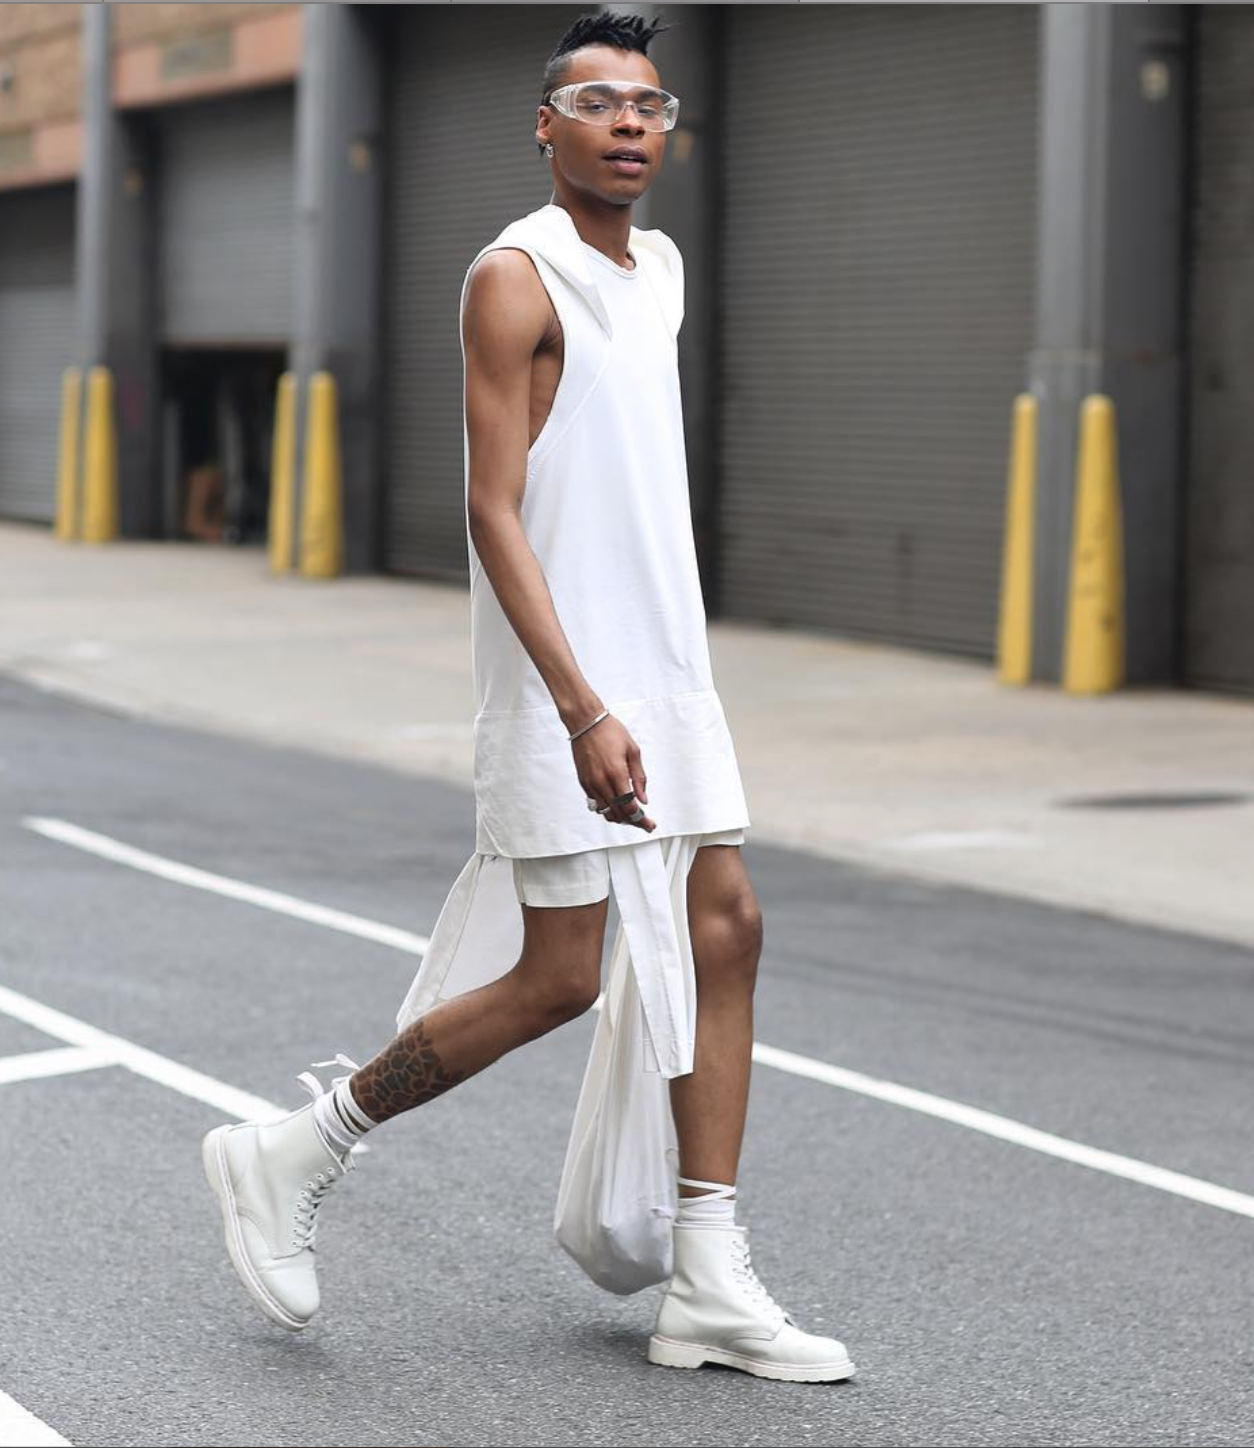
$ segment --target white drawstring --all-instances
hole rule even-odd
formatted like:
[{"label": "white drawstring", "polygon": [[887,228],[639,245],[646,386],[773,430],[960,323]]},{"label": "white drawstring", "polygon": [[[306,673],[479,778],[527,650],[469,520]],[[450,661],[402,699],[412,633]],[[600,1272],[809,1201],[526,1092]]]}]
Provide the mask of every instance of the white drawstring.
[{"label": "white drawstring", "polygon": [[[296,1078],[315,1100],[329,1088],[324,1088],[312,1071],[299,1072]],[[350,1073],[355,1073],[361,1068],[346,1055],[340,1051],[332,1060],[311,1062],[314,1069],[334,1065],[341,1065],[349,1069]],[[332,1080],[332,1088],[339,1084],[348,1077],[340,1077]]]},{"label": "white drawstring", "polygon": [[733,1184],[718,1183],[686,1178],[678,1176],[678,1185],[710,1189],[698,1197],[694,1195],[680,1197],[681,1204],[728,1199],[734,1195],[736,1189]]}]

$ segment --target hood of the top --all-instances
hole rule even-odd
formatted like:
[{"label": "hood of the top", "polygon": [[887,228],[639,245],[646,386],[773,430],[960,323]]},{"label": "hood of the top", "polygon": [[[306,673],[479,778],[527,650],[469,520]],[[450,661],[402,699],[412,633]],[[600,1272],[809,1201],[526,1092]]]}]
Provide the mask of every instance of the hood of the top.
[{"label": "hood of the top", "polygon": [[[612,324],[597,285],[596,277],[571,214],[563,207],[551,202],[507,225],[496,244],[508,244],[509,239],[528,241],[583,297],[608,335],[612,337]],[[631,226],[629,233],[628,249],[645,271],[645,282],[654,286],[672,335],[677,335],[683,314],[683,285],[682,262],[676,244],[659,228],[644,230]]]}]

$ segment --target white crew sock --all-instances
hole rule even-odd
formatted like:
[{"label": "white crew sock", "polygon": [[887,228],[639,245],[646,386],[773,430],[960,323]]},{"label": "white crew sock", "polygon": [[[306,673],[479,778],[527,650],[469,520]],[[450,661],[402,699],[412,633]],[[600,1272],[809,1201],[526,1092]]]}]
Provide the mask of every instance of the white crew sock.
[{"label": "white crew sock", "polygon": [[680,1176],[677,1182],[682,1186],[706,1188],[705,1194],[700,1196],[679,1196],[679,1204],[675,1221],[677,1225],[696,1226],[735,1226],[735,1186],[731,1184],[701,1181]]},{"label": "white crew sock", "polygon": [[376,1123],[365,1113],[352,1094],[349,1077],[342,1077],[335,1082],[332,1088],[316,1097],[313,1104],[315,1123],[328,1146],[340,1156],[349,1149]]}]

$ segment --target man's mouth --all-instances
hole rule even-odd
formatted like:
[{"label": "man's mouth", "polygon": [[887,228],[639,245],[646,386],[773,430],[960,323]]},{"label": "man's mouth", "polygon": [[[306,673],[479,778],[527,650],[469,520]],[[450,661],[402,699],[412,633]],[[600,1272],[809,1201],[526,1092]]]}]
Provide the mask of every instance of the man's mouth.
[{"label": "man's mouth", "polygon": [[643,152],[630,148],[607,153],[604,158],[617,170],[625,174],[635,175],[640,173],[648,162]]}]

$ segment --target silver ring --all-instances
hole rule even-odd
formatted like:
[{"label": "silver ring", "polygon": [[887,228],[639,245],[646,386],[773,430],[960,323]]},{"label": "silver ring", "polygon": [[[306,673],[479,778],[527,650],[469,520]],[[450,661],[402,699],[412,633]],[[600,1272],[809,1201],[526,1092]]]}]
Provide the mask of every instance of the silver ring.
[{"label": "silver ring", "polygon": [[645,818],[645,810],[638,806],[636,811],[633,815],[628,817],[628,822],[636,823]]}]

